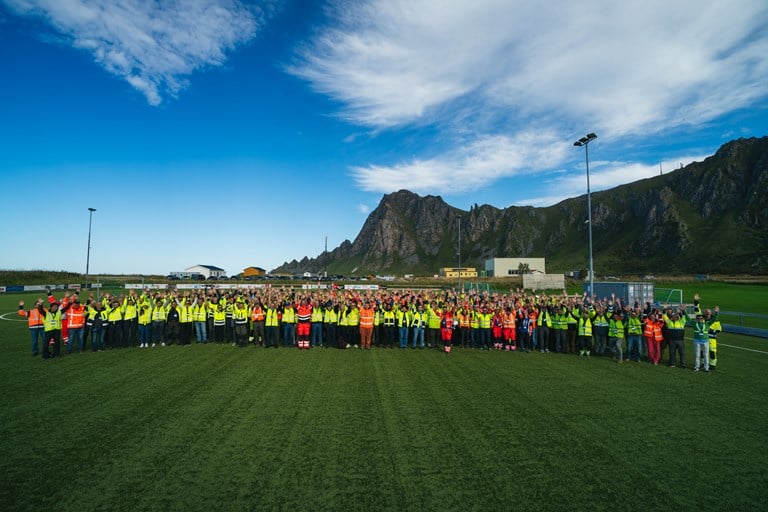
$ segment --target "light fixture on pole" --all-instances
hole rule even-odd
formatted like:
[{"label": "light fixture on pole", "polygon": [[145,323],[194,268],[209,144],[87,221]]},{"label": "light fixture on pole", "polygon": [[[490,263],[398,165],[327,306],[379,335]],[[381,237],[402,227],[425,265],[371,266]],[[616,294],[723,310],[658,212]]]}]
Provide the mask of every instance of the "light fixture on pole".
[{"label": "light fixture on pole", "polygon": [[86,292],[88,287],[89,267],[90,254],[91,244],[91,234],[92,216],[96,209],[88,207],[89,215],[89,226],[88,237],[87,256],[85,278],[85,286]]},{"label": "light fixture on pole", "polygon": [[589,161],[588,144],[597,138],[596,133],[590,133],[574,142],[574,146],[580,147],[584,146],[585,150],[586,166],[587,188],[588,231],[589,235],[589,284],[588,297],[591,299],[594,294],[593,281],[594,277],[593,254],[592,220],[591,209],[591,197],[589,173]]}]

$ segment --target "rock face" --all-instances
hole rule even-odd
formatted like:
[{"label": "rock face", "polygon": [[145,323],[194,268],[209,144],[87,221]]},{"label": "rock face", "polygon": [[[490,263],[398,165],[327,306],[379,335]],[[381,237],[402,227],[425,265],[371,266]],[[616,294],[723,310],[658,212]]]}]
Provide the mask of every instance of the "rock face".
[{"label": "rock face", "polygon": [[[676,171],[592,194],[594,259],[599,273],[678,272],[695,273],[768,273],[768,137],[736,140],[723,145],[715,155]],[[378,206],[369,216],[354,242],[345,241],[337,248],[316,258],[287,263],[275,270],[285,272],[324,271],[343,274],[394,273],[436,273],[439,267],[458,266],[459,226],[461,230],[461,265],[483,269],[485,259],[496,257],[546,257],[548,272],[585,267],[588,253],[588,228],[585,224],[586,196],[576,197],[546,208],[514,207],[499,209],[489,205],[473,206],[468,212],[449,206],[438,196],[421,197],[404,189],[384,196]]]}]

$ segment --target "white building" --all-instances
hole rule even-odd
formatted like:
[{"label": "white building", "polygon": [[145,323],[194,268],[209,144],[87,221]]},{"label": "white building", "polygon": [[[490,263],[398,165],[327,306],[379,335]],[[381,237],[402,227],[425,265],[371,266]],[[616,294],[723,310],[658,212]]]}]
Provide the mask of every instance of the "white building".
[{"label": "white building", "polygon": [[485,269],[487,277],[502,277],[521,274],[520,270],[522,266],[527,266],[527,273],[545,273],[545,258],[494,258],[485,261]]},{"label": "white building", "polygon": [[226,277],[226,271],[223,269],[215,266],[209,265],[196,265],[186,269],[187,272],[194,273],[198,273],[204,275],[206,279],[211,277],[216,278],[221,278]]}]

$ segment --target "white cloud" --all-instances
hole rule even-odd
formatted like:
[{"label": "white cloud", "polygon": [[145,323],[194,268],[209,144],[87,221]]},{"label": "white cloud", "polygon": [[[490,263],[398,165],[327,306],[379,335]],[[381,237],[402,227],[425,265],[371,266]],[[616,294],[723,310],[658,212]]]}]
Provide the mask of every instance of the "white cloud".
[{"label": "white cloud", "polygon": [[368,205],[361,203],[359,204],[358,205],[358,211],[363,214],[366,215],[370,213],[370,208]]},{"label": "white cloud", "polygon": [[538,2],[531,0],[476,0],[472,2],[446,2],[442,0],[374,0],[339,2],[336,26],[326,29],[300,54],[300,63],[290,70],[343,104],[343,115],[356,123],[381,129],[421,121],[450,122],[453,102],[469,103],[478,109],[509,108],[511,120],[518,123],[532,117],[582,123],[612,134],[634,133],[702,122],[765,97],[768,92],[768,38],[763,28],[768,22],[768,3],[745,0],[701,3],[697,0],[622,2],[603,0]]},{"label": "white cloud", "polygon": [[[682,165],[703,161],[708,155],[686,155],[661,162],[661,170],[658,164],[652,165],[635,162],[616,162],[590,161],[590,188],[591,192],[609,189],[624,184],[656,176],[676,170]],[[549,195],[526,200],[526,204],[533,206],[550,206],[568,198],[585,194],[587,190],[585,169],[583,165],[578,171],[566,174],[559,174],[552,178],[543,181]]]},{"label": "white cloud", "polygon": [[430,159],[416,159],[390,166],[374,165],[353,168],[352,173],[357,183],[363,190],[384,193],[403,188],[422,193],[445,193],[476,190],[488,185],[500,178],[512,176],[528,171],[551,168],[565,158],[570,146],[551,133],[540,133],[531,131],[519,133],[515,136],[487,136]]},{"label": "white cloud", "polygon": [[[571,141],[587,131],[597,131],[616,147],[650,133],[661,134],[682,127],[696,128],[730,112],[760,104],[768,95],[768,3],[751,0],[704,2],[696,0],[586,1],[478,0],[471,2],[436,0],[339,0],[331,17],[334,21],[303,48],[290,72],[309,81],[314,88],[341,103],[341,115],[352,123],[377,130],[395,130],[412,125],[434,124],[443,139],[455,138],[464,141],[441,155],[427,147],[428,155],[400,162],[353,167],[351,171],[361,189],[386,193],[404,187],[426,193],[455,191],[456,182],[469,191],[522,172],[551,171],[574,159],[567,151]],[[645,176],[654,169],[640,164],[620,164],[604,174],[595,173],[596,187],[603,178],[619,183]],[[551,190],[541,204],[561,197]],[[573,193],[565,187],[562,198]],[[536,143],[520,144],[527,137]]]},{"label": "white cloud", "polygon": [[96,62],[110,72],[124,79],[133,87],[145,95],[151,105],[159,105],[165,96],[175,97],[187,84],[187,76],[204,67],[222,65],[226,59],[226,52],[251,39],[262,23],[258,9],[246,7],[237,0],[172,0],[154,1],[130,0],[5,0],[18,14],[42,17],[73,46],[87,51],[92,54]]}]

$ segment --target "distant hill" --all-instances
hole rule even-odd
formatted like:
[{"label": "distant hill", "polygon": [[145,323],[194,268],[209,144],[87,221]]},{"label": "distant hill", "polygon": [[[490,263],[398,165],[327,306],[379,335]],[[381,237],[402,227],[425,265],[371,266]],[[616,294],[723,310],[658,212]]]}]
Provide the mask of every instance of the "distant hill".
[{"label": "distant hill", "polygon": [[[768,137],[734,140],[722,146],[715,155],[672,172],[592,194],[594,256],[598,274],[659,272],[767,274],[768,270]],[[439,196],[422,197],[404,189],[384,196],[353,242],[345,240],[338,248],[315,257],[285,263],[274,271],[287,272],[328,272],[332,274],[435,273],[439,267],[456,266],[459,234],[457,218],[461,218],[461,264],[482,269],[486,259],[496,257],[546,257],[548,272],[586,268],[588,257],[588,228],[586,224],[586,194],[546,208],[476,206],[467,211],[450,206]]]}]

